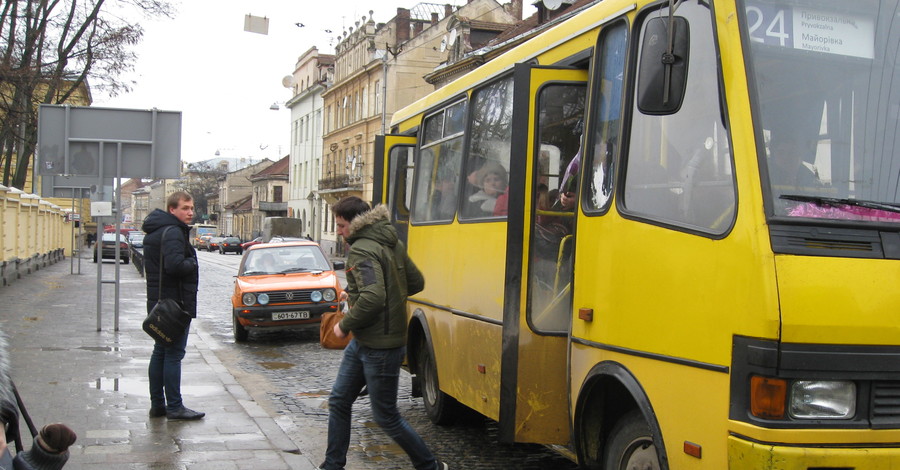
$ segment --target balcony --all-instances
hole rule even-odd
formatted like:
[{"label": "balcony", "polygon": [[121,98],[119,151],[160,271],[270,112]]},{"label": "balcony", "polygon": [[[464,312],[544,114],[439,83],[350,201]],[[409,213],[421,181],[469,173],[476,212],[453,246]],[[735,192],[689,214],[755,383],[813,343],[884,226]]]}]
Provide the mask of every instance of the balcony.
[{"label": "balcony", "polygon": [[344,174],[319,180],[319,190],[362,190],[362,178],[352,178],[350,175]]},{"label": "balcony", "polygon": [[288,202],[273,202],[259,201],[259,210],[266,212],[287,212],[288,206]]}]

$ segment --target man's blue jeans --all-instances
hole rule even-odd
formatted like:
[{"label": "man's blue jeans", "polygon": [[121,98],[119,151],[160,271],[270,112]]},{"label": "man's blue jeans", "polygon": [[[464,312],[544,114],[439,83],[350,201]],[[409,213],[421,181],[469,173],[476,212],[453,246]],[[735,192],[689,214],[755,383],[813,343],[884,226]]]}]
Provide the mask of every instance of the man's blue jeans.
[{"label": "man's blue jeans", "polygon": [[320,468],[327,470],[343,470],[346,463],[346,455],[349,447],[351,430],[351,412],[352,406],[363,387],[367,386],[373,416],[376,422],[409,456],[416,470],[434,470],[437,465],[436,459],[423,440],[398,412],[397,403],[400,367],[406,351],[405,347],[390,349],[371,349],[360,344],[353,338],[345,349],[343,358],[329,398],[329,415],[327,449],[325,461]]},{"label": "man's blue jeans", "polygon": [[152,408],[160,408],[165,407],[168,412],[177,411],[183,407],[180,387],[181,381],[181,361],[185,355],[188,335],[190,324],[181,339],[169,346],[155,343],[148,367],[151,404]]}]

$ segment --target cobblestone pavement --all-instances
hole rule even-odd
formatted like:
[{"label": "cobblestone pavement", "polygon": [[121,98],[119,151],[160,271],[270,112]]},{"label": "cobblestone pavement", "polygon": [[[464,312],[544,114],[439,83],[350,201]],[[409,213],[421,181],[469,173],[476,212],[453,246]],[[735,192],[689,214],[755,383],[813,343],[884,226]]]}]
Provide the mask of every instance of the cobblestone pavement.
[{"label": "cobblestone pavement", "polygon": [[[304,455],[318,463],[324,455],[327,426],[327,398],[343,352],[323,349],[318,345],[318,332],[253,332],[248,343],[236,344],[232,337],[230,317],[230,298],[238,257],[201,253],[201,302],[208,310],[201,313],[203,328],[215,340],[217,356],[256,401],[270,412]],[[492,420],[476,419],[451,426],[438,426],[431,423],[425,414],[421,398],[412,398],[409,377],[404,371],[400,381],[399,406],[401,413],[422,436],[436,454],[450,464],[451,468],[498,469],[535,469],[566,470],[578,468],[571,461],[540,445],[506,445],[498,442],[496,425]],[[348,457],[348,469],[374,469],[387,470],[412,468],[405,453],[379,429],[372,418],[367,397],[361,397],[354,408],[351,448]]]}]

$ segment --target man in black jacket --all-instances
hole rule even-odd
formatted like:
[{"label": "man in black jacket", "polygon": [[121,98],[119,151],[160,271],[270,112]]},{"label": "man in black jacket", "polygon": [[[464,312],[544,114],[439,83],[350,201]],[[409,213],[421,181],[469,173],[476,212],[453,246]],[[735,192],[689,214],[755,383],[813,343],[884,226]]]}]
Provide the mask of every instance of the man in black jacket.
[{"label": "man in black jacket", "polygon": [[[156,209],[145,218],[142,229],[146,234],[144,241],[144,263],[147,282],[147,306],[148,314],[160,297],[160,283],[163,298],[177,299],[192,318],[196,318],[197,297],[199,274],[196,252],[189,242],[189,223],[193,220],[194,210],[192,195],[179,190],[167,198],[167,211]],[[181,362],[185,354],[189,325],[180,339],[171,345],[155,343],[148,367],[151,404],[150,417],[160,417],[165,416],[169,419],[194,420],[202,418],[206,414],[186,408],[183,404],[180,390],[181,376]],[[163,277],[160,276],[160,252],[163,259]]]}]

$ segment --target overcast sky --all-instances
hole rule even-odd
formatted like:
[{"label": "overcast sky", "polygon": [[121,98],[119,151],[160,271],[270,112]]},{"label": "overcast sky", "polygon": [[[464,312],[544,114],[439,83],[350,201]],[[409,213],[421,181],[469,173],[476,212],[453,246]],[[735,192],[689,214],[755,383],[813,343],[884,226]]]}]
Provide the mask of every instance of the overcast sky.
[{"label": "overcast sky", "polygon": [[[243,157],[279,159],[289,152],[290,111],[282,106],[280,111],[269,110],[273,102],[281,104],[291,98],[291,91],[281,85],[283,77],[292,73],[298,57],[314,45],[323,53],[332,53],[336,36],[372,11],[375,22],[386,22],[395,16],[397,7],[412,8],[420,2],[409,0],[334,0],[314,1],[260,0],[175,0],[179,12],[173,20],[142,21],[145,32],[143,41],[137,50],[139,56],[135,73],[128,76],[136,82],[132,92],[113,98],[94,94],[94,106],[141,109],[156,109],[182,112],[182,160],[198,161],[214,158],[217,151],[224,157]],[[269,18],[269,35],[262,35],[243,31],[245,14]],[[466,0],[434,0],[430,3],[462,5]],[[525,0],[526,13],[533,0]]]}]

